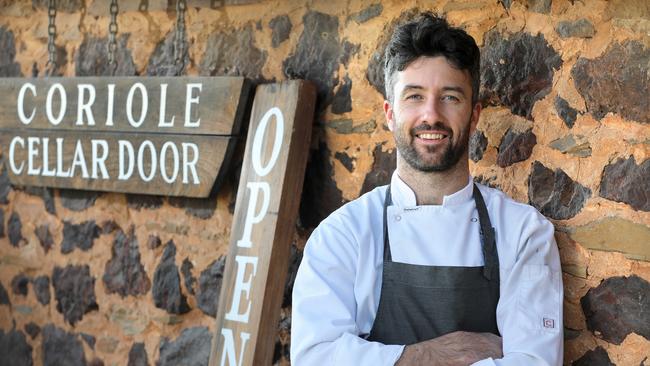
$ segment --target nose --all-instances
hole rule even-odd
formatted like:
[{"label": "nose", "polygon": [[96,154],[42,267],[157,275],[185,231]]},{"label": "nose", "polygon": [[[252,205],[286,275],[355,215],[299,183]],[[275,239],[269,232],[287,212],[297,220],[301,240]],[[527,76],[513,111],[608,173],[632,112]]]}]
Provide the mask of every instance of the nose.
[{"label": "nose", "polygon": [[427,123],[433,125],[437,122],[442,122],[443,116],[440,103],[436,98],[431,98],[424,103],[422,113],[422,123]]}]

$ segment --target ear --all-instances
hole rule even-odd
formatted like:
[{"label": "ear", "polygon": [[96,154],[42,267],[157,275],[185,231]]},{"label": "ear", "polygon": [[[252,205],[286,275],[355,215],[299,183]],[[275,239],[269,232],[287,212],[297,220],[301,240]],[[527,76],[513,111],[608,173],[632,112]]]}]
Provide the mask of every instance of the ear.
[{"label": "ear", "polygon": [[479,121],[480,115],[482,108],[481,103],[476,103],[473,108],[472,111],[471,119],[470,124],[470,137],[472,133],[473,134],[477,127],[477,125]]},{"label": "ear", "polygon": [[386,122],[390,131],[394,131],[395,124],[394,120],[394,116],[393,107],[388,100],[384,100],[383,106]]}]

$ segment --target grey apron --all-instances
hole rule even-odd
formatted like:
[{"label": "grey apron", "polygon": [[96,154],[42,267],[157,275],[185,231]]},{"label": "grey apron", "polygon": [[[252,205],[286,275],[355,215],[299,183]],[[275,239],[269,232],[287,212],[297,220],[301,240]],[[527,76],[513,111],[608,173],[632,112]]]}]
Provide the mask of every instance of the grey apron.
[{"label": "grey apron", "polygon": [[496,309],[499,298],[499,266],[494,231],[491,224],[483,198],[477,186],[474,184],[473,195],[479,216],[484,266],[479,267],[426,266],[392,262],[387,225],[387,207],[392,204],[390,185],[387,190],[383,209],[384,251],[382,283],[378,312],[367,340],[388,344],[408,345],[435,338],[455,331],[486,332],[499,334],[496,321]]}]

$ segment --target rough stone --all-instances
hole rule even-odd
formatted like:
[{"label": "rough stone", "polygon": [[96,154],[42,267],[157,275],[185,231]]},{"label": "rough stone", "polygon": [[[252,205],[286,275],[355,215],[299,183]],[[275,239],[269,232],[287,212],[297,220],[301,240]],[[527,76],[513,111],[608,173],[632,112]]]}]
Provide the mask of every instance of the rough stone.
[{"label": "rough stone", "polygon": [[357,159],[353,157],[351,157],[345,152],[337,151],[334,156],[350,173],[354,170],[354,163]]},{"label": "rough stone", "polygon": [[117,46],[115,53],[115,59],[116,65],[114,71],[109,63],[107,55],[108,42],[108,38],[98,38],[90,36],[85,36],[83,41],[79,47],[76,55],[75,66],[75,70],[76,76],[131,76],[136,75],[136,67],[132,58],[131,51],[127,48],[127,44],[130,34],[122,34],[116,38]]},{"label": "rough stone", "polygon": [[154,301],[156,307],[163,309],[172,314],[182,314],[188,312],[190,308],[187,302],[186,296],[181,293],[180,276],[175,262],[176,248],[174,242],[170,240],[166,245],[160,262],[155,271],[154,276],[152,293]]},{"label": "rough stone", "polygon": [[82,211],[94,205],[97,199],[101,194],[100,192],[79,190],[74,190],[62,189],[58,191],[61,199],[61,204],[66,208],[72,211]]},{"label": "rough stone", "polygon": [[157,363],[158,366],[193,365],[207,365],[209,359],[212,336],[207,327],[191,327],[183,330],[179,337],[175,340],[171,342],[164,338],[160,344],[160,357]]},{"label": "rough stone", "polygon": [[96,339],[95,337],[90,334],[84,333],[80,333],[79,335],[90,348],[94,350],[95,349]]},{"label": "rough stone", "polygon": [[118,293],[121,297],[142,295],[147,293],[151,287],[151,283],[141,262],[138,242],[134,232],[133,225],[129,231],[128,237],[120,229],[115,236],[112,247],[112,258],[105,264],[105,271],[102,279],[108,293]]},{"label": "rough stone", "polygon": [[354,125],[352,119],[342,119],[336,120],[328,121],[326,126],[333,129],[340,134],[369,134],[375,131],[377,126],[376,121],[373,119],[365,123],[358,125]]},{"label": "rough stone", "polygon": [[613,163],[606,166],[603,171],[600,186],[600,196],[612,200],[626,203],[636,210],[650,211],[650,158],[637,166],[634,156],[631,156],[627,159],[619,159]]},{"label": "rough stone", "polygon": [[253,26],[250,23],[241,29],[236,29],[231,32],[226,32],[222,30],[216,31],[210,35],[207,41],[206,50],[203,56],[200,68],[201,75],[220,76],[230,75],[239,76],[244,76],[257,81],[262,81],[262,69],[268,56],[266,51],[258,49],[255,45]]},{"label": "rough stone", "polygon": [[101,234],[110,234],[116,231],[121,229],[117,223],[115,221],[111,220],[106,220],[108,221],[104,221],[101,225]]},{"label": "rough stone", "polygon": [[536,136],[531,130],[521,133],[516,132],[513,130],[508,130],[502,140],[498,149],[497,164],[502,168],[528,159],[532,153],[533,147],[537,144]]},{"label": "rough stone", "polygon": [[187,290],[191,295],[195,295],[196,279],[192,274],[193,265],[189,258],[185,258],[182,263],[181,268],[181,273],[184,279],[184,283]]},{"label": "rough stone", "polygon": [[335,114],[341,114],[346,113],[352,111],[352,103],[351,96],[352,80],[346,75],[342,84],[334,95],[331,107],[331,112]]},{"label": "rough stone", "polygon": [[2,284],[1,282],[0,284],[0,305],[11,305],[9,298],[9,296],[6,290]]},{"label": "rough stone", "polygon": [[396,167],[396,150],[394,149],[385,153],[382,148],[383,144],[381,143],[376,145],[373,154],[374,161],[369,173],[365,177],[360,194],[361,195],[373,189],[378,186],[389,184],[391,176]]},{"label": "rough stone", "polygon": [[146,71],[146,76],[178,76],[186,74],[186,65],[190,64],[188,49],[187,39],[181,40],[184,44],[183,53],[181,57],[182,62],[176,63],[175,60],[175,51],[176,29],[172,29],[166,36],[165,38],[158,43],[149,59]]},{"label": "rough stone", "polygon": [[101,336],[97,342],[97,350],[103,353],[114,353],[117,348],[119,344],[119,340],[114,337],[110,336]]},{"label": "rough stone", "polygon": [[45,253],[48,253],[54,244],[54,240],[47,224],[43,224],[38,226],[35,230],[35,234],[38,239],[40,244],[43,248]]},{"label": "rough stone", "polygon": [[636,19],[650,19],[650,4],[645,0],[610,0],[608,2],[607,11],[613,18]]},{"label": "rough stone", "polygon": [[13,211],[9,219],[7,224],[9,240],[10,244],[15,247],[19,247],[20,243],[26,241],[22,235],[22,225],[19,214]]},{"label": "rough stone", "polygon": [[27,193],[31,195],[40,197],[43,200],[46,211],[51,214],[55,216],[56,212],[54,201],[54,193],[52,188],[43,187],[39,187],[29,186],[24,189],[25,193]]},{"label": "rough stone", "polygon": [[0,209],[0,238],[4,238],[6,236],[5,231],[5,226],[4,211],[1,207]]},{"label": "rough stone", "polygon": [[75,247],[80,249],[83,251],[89,251],[93,246],[95,238],[98,238],[101,232],[101,228],[96,224],[94,220],[85,221],[80,224],[73,224],[67,221],[63,221],[64,225],[63,232],[63,239],[61,245],[61,251],[63,254],[67,254],[73,251]]},{"label": "rough stone", "polygon": [[25,335],[20,331],[14,329],[6,333],[0,329],[0,355],[2,356],[0,360],[0,365],[13,366],[33,366],[32,353],[32,347],[27,342]]},{"label": "rough stone", "polygon": [[155,209],[160,208],[163,204],[163,197],[155,195],[133,194],[126,194],[128,207],[139,210],[144,209]]},{"label": "rough stone", "polygon": [[571,72],[576,88],[585,100],[588,111],[596,118],[600,120],[608,113],[615,113],[620,115],[624,118],[642,123],[650,123],[650,100],[646,93],[650,86],[650,49],[645,47],[639,41],[627,41],[621,45],[617,43],[607,48],[604,54],[594,59],[579,58]]},{"label": "rough stone", "polygon": [[89,265],[69,265],[64,268],[54,267],[52,278],[57,303],[56,310],[63,314],[65,320],[72,325],[81,320],[84,314],[94,310],[98,310],[98,305],[96,302],[94,285],[96,280],[90,276]]},{"label": "rough stone", "polygon": [[553,141],[548,145],[552,148],[561,151],[562,153],[569,154],[579,157],[588,157],[592,155],[592,150],[589,142],[585,140],[583,136],[568,135],[561,138]]},{"label": "rough stone", "polygon": [[[84,0],[60,0],[56,1],[56,10],[71,13],[76,12],[84,6]],[[34,8],[43,10],[47,11],[48,7],[48,0],[32,0],[32,5]]]},{"label": "rough stone", "polygon": [[75,334],[67,332],[51,324],[47,324],[43,329],[42,356],[42,361],[44,366],[58,366],[62,365],[71,366],[86,366],[85,358],[82,343]]},{"label": "rough stone", "polygon": [[561,220],[568,219],[576,215],[583,207],[587,198],[591,196],[591,191],[587,188],[572,180],[565,172],[560,169],[553,171],[545,167],[542,163],[535,161],[531,170],[528,183],[528,194],[530,203],[540,211],[544,215],[557,220]]},{"label": "rough stone", "polygon": [[487,147],[488,141],[486,137],[483,132],[477,129],[471,136],[469,142],[469,157],[472,161],[477,162],[481,160],[485,151]]},{"label": "rough stone", "polygon": [[271,38],[273,48],[277,48],[280,44],[289,38],[291,32],[292,26],[289,16],[285,14],[277,16],[270,20],[269,25],[272,31]]},{"label": "rough stone", "polygon": [[562,21],[557,24],[555,29],[562,38],[576,37],[583,38],[589,38],[593,37],[595,33],[595,29],[592,23],[588,19],[582,18],[575,21]]},{"label": "rough stone", "polygon": [[336,16],[326,14],[314,11],[309,11],[303,16],[304,29],[299,39],[297,47],[294,53],[284,60],[283,64],[284,74],[288,79],[306,79],[315,83],[317,91],[317,110],[321,111],[331,102],[333,89],[336,84],[336,75],[338,70],[342,47],[339,43],[339,22]]},{"label": "rough stone", "polygon": [[149,366],[147,354],[145,348],[144,343],[138,342],[133,344],[129,352],[128,357],[128,361],[127,366]]},{"label": "rough stone", "polygon": [[32,340],[36,338],[40,333],[41,329],[37,324],[33,322],[28,322],[30,323],[25,324],[24,328],[25,332],[29,335]]},{"label": "rough stone", "polygon": [[27,296],[28,292],[28,285],[30,281],[29,277],[25,276],[25,275],[21,273],[14,276],[11,282],[12,292],[17,295],[26,296]]},{"label": "rough stone", "polygon": [[334,170],[333,166],[330,160],[331,153],[325,142],[321,142],[318,149],[312,151],[306,169],[305,179],[303,191],[300,203],[300,222],[305,227],[315,227],[326,217],[332,212],[344,203],[342,193],[338,188],[333,178]]},{"label": "rough stone", "polygon": [[554,105],[559,117],[563,120],[567,127],[572,128],[577,118],[578,112],[576,109],[572,108],[566,100],[558,96],[555,97]]},{"label": "rough stone", "polygon": [[15,40],[13,32],[5,26],[0,26],[0,49],[4,51],[0,53],[0,77],[18,77],[22,76],[19,63],[15,62],[16,50]]},{"label": "rough stone", "polygon": [[218,309],[219,298],[223,277],[223,273],[225,266],[226,256],[221,256],[220,258],[212,262],[205,270],[201,272],[199,279],[199,292],[197,298],[198,307],[206,314],[216,318],[217,307]]},{"label": "rough stone", "polygon": [[359,51],[361,46],[358,44],[354,44],[346,40],[344,40],[343,45],[343,49],[340,61],[341,61],[341,63],[347,67],[352,56],[358,54]]},{"label": "rough stone", "polygon": [[552,0],[526,0],[526,3],[528,10],[535,12],[545,14],[550,14]]},{"label": "rough stone", "polygon": [[621,344],[627,335],[633,332],[650,340],[650,313],[646,310],[650,308],[650,283],[635,275],[628,277],[612,277],[605,280],[597,287],[589,290],[585,296],[581,299],[581,303],[589,330],[600,332],[603,339],[610,343]]},{"label": "rough stone", "polygon": [[357,13],[354,13],[347,18],[354,21],[359,24],[365,23],[365,22],[378,16],[383,12],[383,6],[381,3],[377,3],[371,5]]},{"label": "rough stone", "polygon": [[97,358],[93,358],[88,364],[88,366],[104,366],[104,362],[101,359]]},{"label": "rough stone", "polygon": [[550,92],[554,73],[562,64],[561,58],[558,54],[546,41],[542,33],[535,36],[522,32],[511,35],[507,38],[496,32],[492,31],[487,34],[481,57],[481,99],[492,105],[503,105],[509,107],[513,114],[532,119],[531,113],[535,102],[543,98]]},{"label": "rough stone", "polygon": [[169,197],[167,200],[173,207],[184,208],[187,213],[195,217],[202,219],[208,219],[212,217],[217,207],[217,200],[215,196],[204,198],[178,197]]},{"label": "rough stone", "polygon": [[594,349],[587,351],[583,356],[576,360],[571,363],[571,366],[617,366],[613,364],[604,348],[599,346]]},{"label": "rough stone", "polygon": [[639,224],[617,217],[607,217],[575,228],[570,235],[573,240],[579,243],[584,247],[597,250],[622,252],[627,257],[631,259],[650,261],[650,232],[650,226]]},{"label": "rough stone", "polygon": [[158,248],[162,244],[161,240],[158,236],[154,235],[149,235],[147,242],[147,247],[150,249],[154,249]]},{"label": "rough stone", "polygon": [[46,305],[50,303],[51,296],[50,287],[50,280],[48,276],[45,275],[37,277],[33,280],[33,288],[37,299],[42,305]]},{"label": "rough stone", "polygon": [[283,302],[282,307],[287,307],[291,305],[292,301],[292,293],[294,284],[298,269],[303,257],[303,252],[297,249],[295,245],[292,245],[290,254],[288,274],[283,297]]},{"label": "rough stone", "polygon": [[1,163],[0,172],[0,204],[9,204],[8,196],[12,189],[12,188],[5,165],[4,159],[0,159],[0,165]]}]

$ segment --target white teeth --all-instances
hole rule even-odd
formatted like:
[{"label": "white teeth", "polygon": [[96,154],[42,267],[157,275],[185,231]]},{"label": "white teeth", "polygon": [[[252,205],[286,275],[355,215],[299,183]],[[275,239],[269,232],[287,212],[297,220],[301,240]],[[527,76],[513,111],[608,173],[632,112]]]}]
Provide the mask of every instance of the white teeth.
[{"label": "white teeth", "polygon": [[423,133],[425,134],[420,134],[419,137],[423,139],[428,139],[435,140],[442,139],[444,136],[442,134],[428,133]]}]

